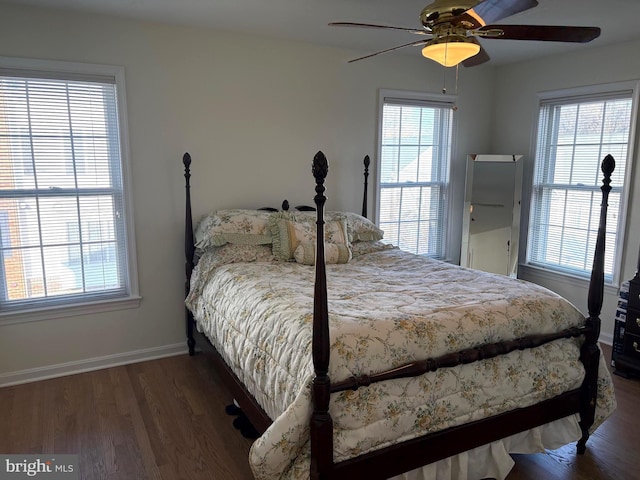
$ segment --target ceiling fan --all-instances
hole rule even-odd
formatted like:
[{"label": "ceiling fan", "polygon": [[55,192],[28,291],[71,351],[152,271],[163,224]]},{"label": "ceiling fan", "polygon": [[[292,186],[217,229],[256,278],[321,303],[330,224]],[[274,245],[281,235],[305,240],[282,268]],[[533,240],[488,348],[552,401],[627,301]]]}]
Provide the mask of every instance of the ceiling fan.
[{"label": "ceiling fan", "polygon": [[422,55],[449,67],[462,63],[465,67],[472,67],[489,61],[489,56],[477,38],[489,39],[522,40],[586,43],[600,36],[600,28],[596,27],[529,25],[493,24],[497,21],[537,6],[538,0],[436,0],[424,8],[420,15],[421,28],[407,28],[394,26],[349,22],[331,22],[329,26],[357,27],[378,29],[397,30],[419,35],[425,38],[350,60],[349,63],[361,60],[410,46],[423,46]]}]

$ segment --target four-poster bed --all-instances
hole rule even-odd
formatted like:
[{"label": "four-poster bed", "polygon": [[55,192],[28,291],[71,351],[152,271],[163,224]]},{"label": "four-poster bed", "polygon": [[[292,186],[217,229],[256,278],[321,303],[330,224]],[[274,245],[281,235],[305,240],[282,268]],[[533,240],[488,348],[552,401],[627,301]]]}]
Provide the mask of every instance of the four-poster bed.
[{"label": "four-poster bed", "polygon": [[[515,438],[534,429],[569,428],[572,421],[578,434],[578,453],[584,452],[591,429],[603,420],[616,405],[598,346],[603,289],[604,240],[610,177],[615,164],[609,155],[603,160],[603,200],[586,319],[561,298],[537,286],[411,256],[379,244],[369,231],[353,244],[353,259],[334,262],[330,257],[332,243],[340,241],[341,215],[325,211],[325,182],[329,163],[319,151],[311,167],[316,181],[315,213],[277,213],[246,219],[247,212],[229,213],[248,232],[247,222],[268,222],[274,235],[273,245],[300,225],[315,222],[315,269],[295,263],[292,250],[284,261],[272,258],[271,244],[262,244],[264,231],[251,231],[251,246],[231,246],[218,239],[218,251],[251,251],[249,257],[227,261],[201,256],[202,266],[194,273],[196,249],[190,200],[190,155],[185,153],[186,203],[185,242],[186,266],[186,327],[190,354],[194,353],[196,331],[203,331],[212,347],[212,358],[240,407],[262,435],[252,449],[252,467],[258,478],[278,478],[280,467],[288,478],[337,479],[384,479],[470,451],[480,457],[483,446]],[[401,274],[387,285],[377,281],[392,266]],[[441,302],[432,312],[419,311],[426,298]],[[520,309],[529,315],[513,321],[504,313]],[[362,217],[366,216],[368,156],[365,160],[365,194]],[[374,295],[383,301],[372,308],[380,314],[365,311]],[[479,400],[483,391],[501,389],[505,392]],[[510,377],[508,386],[498,387],[499,377]],[[424,277],[412,278],[408,272],[426,272]],[[307,302],[299,313],[284,314]],[[350,224],[349,241],[357,237]],[[203,282],[204,271],[211,273],[211,279]],[[283,363],[285,372],[272,374]],[[261,270],[272,272],[262,281]],[[358,275],[371,281],[358,284]],[[517,371],[524,362],[530,370]],[[399,440],[389,437],[397,430]],[[470,304],[472,297],[482,302]],[[360,358],[359,351],[371,356]]]}]

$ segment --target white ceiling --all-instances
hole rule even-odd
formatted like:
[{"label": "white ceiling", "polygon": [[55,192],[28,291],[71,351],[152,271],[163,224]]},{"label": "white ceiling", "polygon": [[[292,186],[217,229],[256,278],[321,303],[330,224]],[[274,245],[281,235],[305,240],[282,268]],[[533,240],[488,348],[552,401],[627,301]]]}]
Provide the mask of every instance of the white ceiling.
[{"label": "white ceiling", "polygon": [[[0,0],[0,2],[42,6],[108,14],[165,23],[200,26],[239,32],[249,35],[275,37],[356,50],[354,57],[410,42],[419,38],[408,33],[394,31],[331,27],[326,25],[332,21],[349,21],[419,28],[419,13],[431,0]],[[496,65],[578,49],[586,49],[640,38],[640,0],[540,0],[537,7],[505,19],[498,23],[595,26],[602,27],[601,37],[588,44],[568,44],[562,43],[482,39],[483,45],[491,57],[491,64]],[[419,56],[419,49],[408,47],[385,55],[411,54]]]}]

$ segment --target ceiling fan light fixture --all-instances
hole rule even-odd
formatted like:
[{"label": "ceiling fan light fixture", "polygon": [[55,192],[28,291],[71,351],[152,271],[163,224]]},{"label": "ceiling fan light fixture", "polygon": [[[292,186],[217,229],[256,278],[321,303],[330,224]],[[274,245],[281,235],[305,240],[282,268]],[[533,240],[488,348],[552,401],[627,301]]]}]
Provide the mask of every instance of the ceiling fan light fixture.
[{"label": "ceiling fan light fixture", "polygon": [[423,56],[439,63],[446,67],[450,67],[455,66],[464,61],[476,55],[480,52],[480,45],[465,37],[456,35],[435,39],[428,43],[422,50]]}]

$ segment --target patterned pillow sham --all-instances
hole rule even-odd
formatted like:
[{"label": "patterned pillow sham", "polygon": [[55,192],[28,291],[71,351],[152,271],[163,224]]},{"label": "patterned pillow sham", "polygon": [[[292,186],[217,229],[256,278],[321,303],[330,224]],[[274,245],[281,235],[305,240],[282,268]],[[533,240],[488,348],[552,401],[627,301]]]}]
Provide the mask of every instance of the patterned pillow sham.
[{"label": "patterned pillow sham", "polygon": [[370,220],[358,214],[351,212],[327,212],[328,217],[330,218],[335,215],[345,217],[347,221],[349,236],[351,242],[368,241],[375,241],[383,239],[384,232],[379,228]]},{"label": "patterned pillow sham", "polygon": [[[347,223],[348,238],[350,242],[382,240],[385,233],[370,220],[358,214],[352,212],[334,211],[326,211],[324,216],[325,222],[329,221],[346,219]],[[292,219],[299,220],[311,220],[315,221],[316,216],[315,212],[291,212],[286,214]]]},{"label": "patterned pillow sham", "polygon": [[[349,262],[353,256],[348,245],[344,244],[338,244],[327,242],[325,245],[325,264],[343,264]],[[316,242],[309,242],[305,241],[299,243],[294,252],[295,261],[300,264],[309,265],[315,265]]]},{"label": "patterned pillow sham", "polygon": [[363,255],[377,252],[390,249],[399,248],[391,244],[378,241],[359,241],[351,244],[352,256],[354,258]]},{"label": "patterned pillow sham", "polygon": [[[271,215],[270,227],[273,243],[273,255],[278,258],[287,261],[294,260],[294,253],[300,242],[308,242],[315,243],[316,231],[315,217],[311,216],[302,216],[294,215],[284,212]],[[324,231],[325,235],[325,242],[349,246],[346,221],[344,218],[340,220],[325,221]]]},{"label": "patterned pillow sham", "polygon": [[271,245],[247,245],[229,243],[214,249],[212,255],[217,266],[233,263],[266,262],[276,261],[273,255]]},{"label": "patterned pillow sham", "polygon": [[269,228],[269,219],[272,212],[260,210],[242,209],[226,209],[217,211],[203,217],[195,228],[195,247],[202,251],[214,246],[221,246],[228,243],[244,245],[260,245],[271,244],[272,240]]}]

